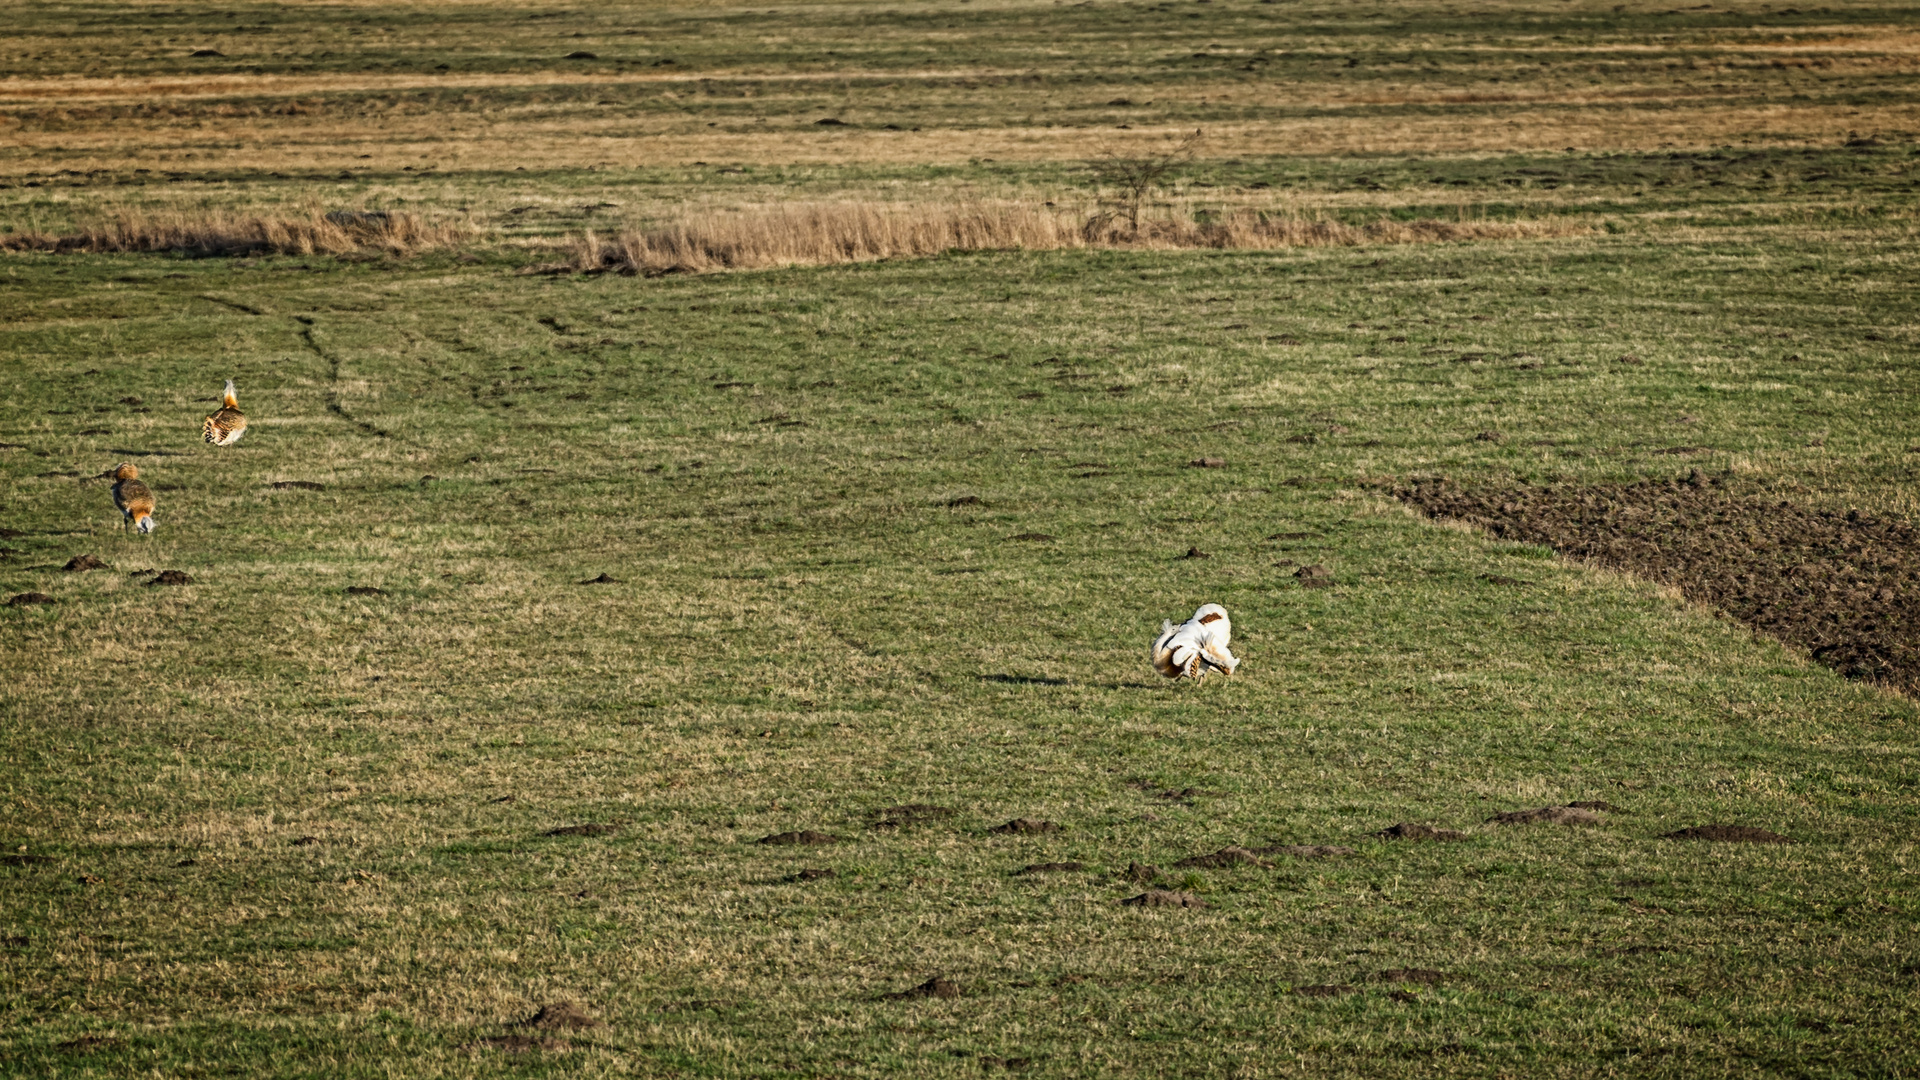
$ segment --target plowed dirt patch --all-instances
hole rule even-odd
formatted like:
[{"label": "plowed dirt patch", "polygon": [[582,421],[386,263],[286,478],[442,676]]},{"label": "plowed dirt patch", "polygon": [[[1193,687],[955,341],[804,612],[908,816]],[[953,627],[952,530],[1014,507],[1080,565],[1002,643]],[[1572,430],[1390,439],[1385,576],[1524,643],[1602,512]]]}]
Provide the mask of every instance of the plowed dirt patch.
[{"label": "plowed dirt patch", "polygon": [[1911,694],[1920,693],[1920,533],[1907,524],[1864,515],[1802,508],[1787,502],[1729,493],[1720,481],[1694,471],[1686,480],[1561,487],[1523,485],[1466,489],[1444,479],[1418,480],[1394,493],[1434,517],[1466,521],[1499,538],[1548,545],[1564,555],[1631,572],[1681,589],[1689,599],[1715,606],[1760,631],[1809,651],[1815,659],[1850,676],[1873,680]]}]

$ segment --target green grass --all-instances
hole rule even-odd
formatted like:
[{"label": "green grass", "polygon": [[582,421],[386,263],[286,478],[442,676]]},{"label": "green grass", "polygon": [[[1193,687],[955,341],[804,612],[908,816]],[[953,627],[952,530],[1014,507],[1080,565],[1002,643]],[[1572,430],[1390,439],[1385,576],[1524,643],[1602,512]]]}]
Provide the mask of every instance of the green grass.
[{"label": "green grass", "polygon": [[[1397,475],[1594,480],[1728,469],[1750,490],[1912,516],[1913,260],[1882,231],[1727,229],[1540,242],[1273,253],[1002,253],[837,269],[652,280],[515,276],[509,263],[14,257],[5,262],[3,452],[6,592],[48,591],[57,606],[4,609],[3,847],[53,861],[0,868],[0,1069],[52,1075],[977,1075],[995,1059],[1033,1058],[1026,1075],[1903,1075],[1914,1071],[1916,710],[1644,584],[1423,522],[1382,495]],[[1258,841],[1353,844],[1355,858],[1197,873],[1206,911],[1134,911],[1116,870]],[[1174,686],[1145,663],[1158,621],[1210,600],[1233,611],[1242,677]],[[555,998],[578,998],[610,1025],[531,1061],[459,1048]],[[160,498],[156,535],[119,537],[99,470],[136,460]],[[1493,812],[1585,797],[1628,809],[1594,830],[1478,825]],[[234,449],[200,446],[197,421],[230,375],[253,426]],[[1764,825],[1801,841],[1781,848],[1674,843],[1658,834],[1703,822]],[[909,800],[956,807],[957,817],[895,833],[866,829],[878,808]],[[1403,819],[1468,829],[1466,842],[1396,845],[1367,834]],[[1399,1000],[1373,973],[1406,966],[1453,976]],[[828,849],[762,848],[761,835],[810,827],[846,838]],[[965,989],[955,1001],[881,1001],[939,972]],[[1016,815],[1060,822],[1062,834],[1018,839],[984,831]],[[1284,562],[1328,564],[1338,585],[1302,591]],[[543,838],[544,830],[593,820],[621,826],[605,838]],[[182,568],[196,585],[146,588],[127,571]],[[1066,859],[1089,873],[1013,878],[1023,863]],[[1354,997],[1301,998],[1288,986],[1355,983]],[[82,551],[112,570],[60,573]]]},{"label": "green grass", "polygon": [[[1389,497],[1397,478],[1581,483],[1716,472],[1735,492],[1916,520],[1913,9],[1877,3],[1672,9],[1600,3],[921,3],[805,5],[116,5],[34,2],[18,9],[0,67],[0,231],[64,230],[119,210],[394,208],[475,222],[474,244],[408,259],[0,256],[0,597],[44,591],[58,602],[0,611],[0,1074],[26,1076],[1662,1076],[1896,1077],[1919,1073],[1920,907],[1914,889],[1920,711],[1649,584],[1423,520]],[[816,199],[1089,201],[1088,160],[1204,126],[1205,154],[1156,195],[1158,215],[1262,209],[1362,223],[1385,217],[1572,218],[1591,233],[1557,240],[1260,252],[991,252],[849,267],[650,279],[532,274],[567,234],[652,224],[694,210]],[[1172,685],[1147,664],[1153,633],[1207,601],[1232,611],[1241,676]],[[471,1048],[562,998],[606,1020],[564,1053]],[[1267,842],[1350,844],[1353,857],[1189,872],[1184,856]],[[122,535],[99,471],[133,460],[159,498],[155,535]],[[1495,812],[1597,798],[1625,809],[1592,829],[1486,825]],[[1199,910],[1122,908],[1134,861],[1209,902]],[[252,426],[235,448],[201,445],[198,424],[231,376]],[[1769,827],[1793,846],[1686,844],[1660,834],[1706,822]],[[1466,830],[1458,843],[1384,842],[1371,834],[1401,820]],[[877,811],[907,801],[953,807],[953,817],[876,831]],[[938,973],[963,988],[954,1000],[887,1000]],[[753,842],[803,828],[843,838],[816,849]],[[1014,816],[1063,826],[1038,837],[988,832]],[[1446,972],[1438,986],[1379,982],[1402,967]],[[182,569],[194,585],[149,588],[139,570]],[[1292,573],[1316,562],[1337,584],[1303,590]],[[1015,876],[1024,864],[1068,860],[1085,872]],[[618,827],[604,836],[544,836],[589,821]],[[84,552],[111,568],[63,573]]]}]

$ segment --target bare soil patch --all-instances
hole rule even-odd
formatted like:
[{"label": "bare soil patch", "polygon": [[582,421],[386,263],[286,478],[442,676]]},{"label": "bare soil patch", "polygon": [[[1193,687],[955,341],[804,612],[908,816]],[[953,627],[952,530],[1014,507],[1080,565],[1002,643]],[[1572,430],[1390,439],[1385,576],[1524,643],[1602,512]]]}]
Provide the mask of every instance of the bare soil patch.
[{"label": "bare soil patch", "polygon": [[884,808],[877,813],[876,820],[868,827],[877,830],[894,830],[915,827],[950,818],[958,812],[948,807],[929,804],[908,803]]},{"label": "bare soil patch", "polygon": [[107,568],[108,564],[91,554],[83,554],[72,557],[61,569],[65,572],[81,572]]},{"label": "bare soil patch", "polygon": [[377,587],[365,586],[348,586],[345,591],[348,596],[383,596],[388,595],[385,591]]},{"label": "bare soil patch", "polygon": [[955,983],[940,976],[936,976],[923,983],[903,991],[883,995],[883,1000],[911,1000],[928,998],[949,999],[961,996],[961,988]]},{"label": "bare soil patch", "polygon": [[1391,983],[1409,983],[1425,985],[1437,985],[1448,980],[1450,976],[1445,973],[1429,969],[1405,968],[1407,969],[1390,969],[1379,972],[1376,977],[1379,981]]},{"label": "bare soil patch", "polygon": [[1399,823],[1373,834],[1381,838],[1394,839],[1450,841],[1465,839],[1467,834],[1459,831],[1437,828],[1427,825],[1415,823]]},{"label": "bare soil patch", "polygon": [[524,1054],[537,1050],[553,1053],[568,1053],[571,1049],[571,1044],[565,1040],[551,1037],[537,1037],[522,1035],[504,1035],[477,1039],[460,1047],[471,1052],[493,1050],[511,1054]]},{"label": "bare soil patch", "polygon": [[1196,908],[1205,908],[1211,906],[1200,897],[1191,893],[1185,892],[1151,889],[1133,897],[1119,901],[1124,906]]},{"label": "bare soil patch", "polygon": [[1050,873],[1077,872],[1085,870],[1084,864],[1072,861],[1029,864],[1016,871],[1016,875],[1030,875]]},{"label": "bare soil patch", "polygon": [[534,1015],[511,1026],[544,1030],[583,1030],[603,1026],[603,1022],[587,1013],[583,1007],[572,1001],[561,1001],[542,1006]]},{"label": "bare soil patch", "polygon": [[988,832],[995,834],[1010,835],[1029,835],[1053,833],[1062,831],[1062,827],[1053,822],[1026,818],[1015,818],[1001,825],[990,828]]},{"label": "bare soil patch", "polygon": [[1229,846],[1209,854],[1195,856],[1180,860],[1172,864],[1177,868],[1222,868],[1240,866],[1271,867],[1271,863],[1262,859],[1251,850],[1238,846]]},{"label": "bare soil patch", "polygon": [[1573,826],[1578,825],[1597,825],[1603,823],[1602,815],[1593,810],[1562,805],[1496,814],[1486,820],[1490,823],[1513,825],[1524,824],[1547,823]]},{"label": "bare soil patch", "polygon": [[559,827],[545,831],[542,835],[549,837],[571,837],[578,836],[593,837],[613,834],[619,831],[619,826],[602,823],[584,823],[582,824]]},{"label": "bare soil patch", "polygon": [[1341,845],[1270,845],[1248,850],[1257,855],[1284,855],[1300,858],[1318,858],[1354,855],[1356,849]]},{"label": "bare soil patch", "polygon": [[622,583],[620,579],[615,578],[603,572],[596,577],[580,581],[579,584],[584,585],[607,584],[615,584]]},{"label": "bare soil patch", "polygon": [[792,846],[796,845],[807,846],[836,844],[841,841],[839,837],[810,830],[801,830],[777,833],[762,838],[755,843],[777,846]]},{"label": "bare soil patch", "polygon": [[145,584],[149,586],[179,586],[195,584],[195,579],[181,570],[164,570]]},{"label": "bare soil patch", "polygon": [[1910,525],[1863,514],[1808,509],[1786,502],[1728,492],[1721,477],[1708,477],[1696,470],[1680,480],[1561,487],[1521,485],[1467,489],[1443,478],[1417,480],[1394,493],[1434,517],[1466,521],[1499,538],[1544,544],[1565,555],[1637,574],[1680,588],[1690,599],[1715,606],[1758,630],[1809,651],[1816,660],[1851,677],[1870,679],[1912,694],[1920,692],[1920,534]]},{"label": "bare soil patch", "polygon": [[1356,987],[1344,984],[1318,984],[1294,987],[1287,992],[1294,996],[1319,998],[1345,996],[1358,992]]},{"label": "bare soil patch", "polygon": [[1690,827],[1663,834],[1661,838],[1683,840],[1699,840],[1740,843],[1789,844],[1796,843],[1791,838],[1757,827],[1709,824],[1702,826]]},{"label": "bare soil patch", "polygon": [[21,606],[50,605],[57,602],[52,597],[46,594],[37,592],[26,592],[10,597],[7,602],[8,606]]},{"label": "bare soil patch", "polygon": [[1126,870],[1122,872],[1120,876],[1122,880],[1133,883],[1142,884],[1150,883],[1161,876],[1161,872],[1157,866],[1135,862],[1130,862]]},{"label": "bare soil patch", "polygon": [[322,483],[300,480],[273,481],[268,487],[277,490],[301,490],[324,491],[326,486]]}]

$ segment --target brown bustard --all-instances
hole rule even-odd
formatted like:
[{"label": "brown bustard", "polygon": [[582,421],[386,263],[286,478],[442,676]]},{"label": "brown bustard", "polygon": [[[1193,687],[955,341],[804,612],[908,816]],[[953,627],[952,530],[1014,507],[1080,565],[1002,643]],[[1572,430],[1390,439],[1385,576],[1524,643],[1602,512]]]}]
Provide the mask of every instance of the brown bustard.
[{"label": "brown bustard", "polygon": [[150,534],[156,526],[153,516],[155,508],[155,498],[150,488],[140,480],[138,468],[130,463],[122,463],[110,474],[115,481],[111,491],[115,505],[123,514],[123,528],[130,523],[137,527],[141,534]]},{"label": "brown bustard", "polygon": [[204,419],[203,428],[204,442],[217,446],[228,446],[238,441],[247,428],[247,420],[238,408],[234,382],[230,378],[225,385],[221,408]]}]

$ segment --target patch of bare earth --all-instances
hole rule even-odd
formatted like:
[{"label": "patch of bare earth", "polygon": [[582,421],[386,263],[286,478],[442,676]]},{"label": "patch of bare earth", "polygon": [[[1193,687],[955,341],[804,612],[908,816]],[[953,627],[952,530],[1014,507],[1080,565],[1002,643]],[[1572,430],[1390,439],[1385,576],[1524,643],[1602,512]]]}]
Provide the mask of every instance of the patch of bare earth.
[{"label": "patch of bare earth", "polygon": [[1489,823],[1513,825],[1524,824],[1547,823],[1573,826],[1596,825],[1603,823],[1603,817],[1594,810],[1569,806],[1549,806],[1538,808],[1497,814],[1487,819]]},{"label": "patch of bare earth", "polygon": [[1202,908],[1210,906],[1205,900],[1191,893],[1176,891],[1149,889],[1141,894],[1119,901],[1123,906],[1152,907]]},{"label": "patch of bare earth", "polygon": [[1749,826],[1705,825],[1686,828],[1663,834],[1663,838],[1682,840],[1700,840],[1739,843],[1787,844],[1795,843],[1792,839],[1765,829]]},{"label": "patch of bare earth", "polygon": [[1377,832],[1375,836],[1385,839],[1429,840],[1448,841],[1466,839],[1466,834],[1460,831],[1438,828],[1420,823],[1399,823]]},{"label": "patch of bare earth", "polygon": [[1394,494],[1435,518],[1458,520],[1480,527],[1496,538],[1549,545],[1559,553],[1676,586],[1690,599],[1717,607],[1757,630],[1809,651],[1814,659],[1849,676],[1872,680],[1911,694],[1920,693],[1920,533],[1907,524],[1859,513],[1807,509],[1788,502],[1730,493],[1721,480],[1695,471],[1683,480],[1576,486],[1509,486],[1465,488],[1443,478],[1417,480]]},{"label": "patch of bare earth", "polygon": [[961,993],[960,987],[955,983],[942,977],[936,976],[923,983],[903,991],[882,995],[885,1000],[903,1001],[929,998],[948,999],[959,997]]}]

